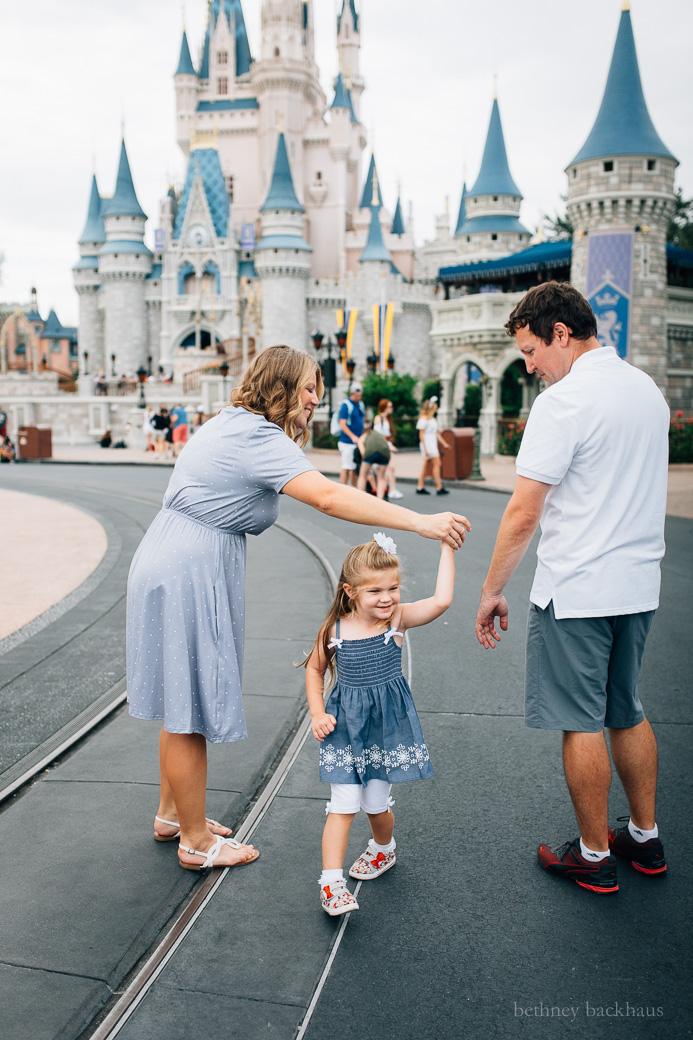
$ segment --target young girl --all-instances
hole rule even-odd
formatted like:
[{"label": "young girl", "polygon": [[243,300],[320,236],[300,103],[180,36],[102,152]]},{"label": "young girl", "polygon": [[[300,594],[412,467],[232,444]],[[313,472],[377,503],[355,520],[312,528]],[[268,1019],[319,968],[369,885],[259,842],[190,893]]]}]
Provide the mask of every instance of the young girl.
[{"label": "young girl", "polygon": [[[372,880],[392,867],[396,860],[390,792],[392,784],[432,776],[433,770],[408,683],[401,673],[401,648],[405,630],[429,623],[442,614],[452,603],[455,571],[453,550],[443,543],[434,596],[409,604],[400,604],[400,572],[395,541],[378,532],[372,542],[351,548],[342,568],[336,595],[307,663],[306,685],[313,734],[320,743],[320,779],[332,785],[322,843],[323,869],[319,882],[321,905],[331,917],[359,909],[357,901],[346,885],[343,868],[351,825],[361,807],[368,815],[373,839],[348,872],[356,880]],[[333,679],[336,662],[337,678],[326,705],[323,700],[325,672]]]},{"label": "young girl", "polygon": [[438,398],[434,396],[423,402],[420,416],[416,426],[419,432],[420,448],[423,461],[416,492],[418,494],[430,494],[424,487],[426,477],[431,470],[438,496],[449,493],[442,485],[440,473],[441,469],[440,449],[448,450],[449,446],[438,431],[438,424],[435,417],[438,407]]}]

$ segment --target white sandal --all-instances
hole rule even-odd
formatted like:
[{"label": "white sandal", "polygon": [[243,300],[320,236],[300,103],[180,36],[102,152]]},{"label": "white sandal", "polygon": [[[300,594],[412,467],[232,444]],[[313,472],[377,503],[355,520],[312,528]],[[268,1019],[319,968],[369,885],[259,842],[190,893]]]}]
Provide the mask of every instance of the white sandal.
[{"label": "white sandal", "polygon": [[[179,843],[179,849],[189,854],[204,857],[204,862],[201,864],[192,864],[186,863],[179,859],[180,866],[186,869],[197,871],[213,867],[221,852],[223,845],[228,845],[235,849],[250,848],[250,846],[245,846],[234,839],[224,838],[220,835],[216,837],[215,843],[209,850],[204,851],[184,846]],[[253,855],[247,859],[236,864],[232,864],[232,866],[239,866],[252,862],[258,858],[259,854],[259,850],[253,848]],[[220,866],[228,866],[223,864]]]},{"label": "white sandal", "polygon": [[[161,835],[154,831],[154,839],[160,842],[169,842],[175,840],[180,837],[180,825],[178,821],[173,821],[167,820],[156,815],[155,820],[165,825],[178,828],[175,834],[167,835]],[[206,823],[211,824],[218,827],[225,826],[210,818],[206,818]],[[230,835],[232,832],[229,827]]]}]

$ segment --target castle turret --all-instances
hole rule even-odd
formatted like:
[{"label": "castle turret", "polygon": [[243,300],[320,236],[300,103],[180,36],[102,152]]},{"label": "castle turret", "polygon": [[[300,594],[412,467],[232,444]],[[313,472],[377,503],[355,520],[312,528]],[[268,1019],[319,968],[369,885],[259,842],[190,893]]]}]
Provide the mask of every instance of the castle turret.
[{"label": "castle turret", "polygon": [[122,141],[116,188],[113,197],[105,201],[101,211],[104,219],[106,241],[99,251],[99,272],[103,281],[105,321],[105,355],[109,358],[114,354],[117,373],[131,375],[145,362],[147,354],[147,318],[145,300],[145,279],[152,269],[152,254],[144,243],[144,230],[147,217],[137,200],[124,141]]},{"label": "castle turret", "polygon": [[350,93],[356,119],[360,118],[360,103],[365,84],[360,69],[360,17],[356,12],[355,0],[342,0],[342,8],[337,20],[337,37],[339,57],[339,67]]},{"label": "castle turret", "polygon": [[489,259],[506,256],[528,245],[531,237],[530,232],[520,223],[519,216],[522,195],[510,173],[498,102],[494,96],[489,126],[480,171],[475,183],[464,199],[465,219],[461,226],[459,222],[455,232],[461,257],[468,261]]},{"label": "castle turret", "polygon": [[[99,195],[96,177],[93,175],[87,216],[84,228],[78,240],[80,251],[80,259],[73,268],[74,283],[79,299],[80,370],[84,374],[87,367],[90,371],[102,369],[107,370],[104,349],[103,324],[99,313],[98,294],[102,281],[99,272],[98,254],[106,240],[104,223],[101,211],[102,201]],[[88,355],[88,367],[84,360],[84,353]],[[85,389],[86,383],[81,383],[81,390]]]},{"label": "castle turret", "polygon": [[568,215],[574,227],[571,282],[587,296],[597,316],[599,340],[616,348],[621,356],[647,371],[664,390],[667,384],[666,303],[666,227],[675,202],[674,178],[677,161],[662,142],[651,120],[644,97],[633,35],[629,3],[624,0],[611,64],[599,112],[587,140],[567,168],[568,184]]},{"label": "castle turret", "polygon": [[283,342],[298,349],[305,349],[307,342],[306,293],[311,264],[311,247],[303,237],[304,209],[295,192],[284,134],[278,135],[272,180],[269,191],[261,209],[262,237],[256,248],[255,267],[262,288],[263,306],[263,348]]},{"label": "castle turret", "polygon": [[176,117],[177,141],[184,153],[188,152],[190,144],[190,130],[197,105],[199,86],[199,80],[192,61],[186,32],[184,29],[182,39],[179,60],[174,78],[176,97]]}]

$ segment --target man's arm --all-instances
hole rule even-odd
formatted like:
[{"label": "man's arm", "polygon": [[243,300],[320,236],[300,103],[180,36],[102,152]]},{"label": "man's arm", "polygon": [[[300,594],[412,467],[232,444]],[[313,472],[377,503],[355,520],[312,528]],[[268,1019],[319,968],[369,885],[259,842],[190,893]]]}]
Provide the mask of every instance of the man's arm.
[{"label": "man's arm", "polygon": [[508,631],[508,608],[503,591],[523,557],[540,521],[546,496],[552,485],[519,476],[515,490],[505,511],[500,525],[489,570],[482,588],[482,595],[477,615],[476,626],[477,639],[484,648],[494,648],[501,638],[495,627],[495,618],[499,617],[501,631]]},{"label": "man's arm", "polygon": [[358,439],[351,429],[349,428],[347,419],[340,419],[339,422],[340,427],[346,436],[352,440],[354,444],[358,444]]}]

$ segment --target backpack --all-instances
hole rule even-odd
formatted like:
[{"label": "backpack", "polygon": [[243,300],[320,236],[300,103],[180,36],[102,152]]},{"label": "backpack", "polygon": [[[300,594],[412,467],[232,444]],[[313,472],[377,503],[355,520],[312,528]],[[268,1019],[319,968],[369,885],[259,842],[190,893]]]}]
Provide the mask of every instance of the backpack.
[{"label": "backpack", "polygon": [[[341,410],[341,405],[333,412],[330,423],[330,432],[332,436],[338,437],[343,433],[340,423],[339,414]],[[347,424],[353,415],[354,403],[347,399],[343,403],[347,405],[348,411]]]}]

